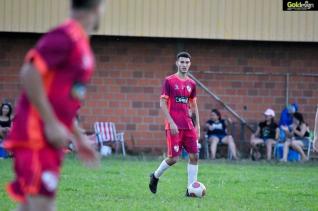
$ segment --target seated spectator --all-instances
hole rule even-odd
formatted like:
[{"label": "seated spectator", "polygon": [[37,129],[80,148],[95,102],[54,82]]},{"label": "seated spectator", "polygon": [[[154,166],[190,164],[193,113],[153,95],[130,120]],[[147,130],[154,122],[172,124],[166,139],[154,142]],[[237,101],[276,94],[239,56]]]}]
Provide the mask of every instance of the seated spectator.
[{"label": "seated spectator", "polygon": [[8,132],[11,127],[12,117],[11,119],[12,111],[12,106],[8,103],[3,103],[0,108],[0,159],[6,158],[10,155],[9,154],[2,146],[2,142],[5,138]]},{"label": "seated spectator", "polygon": [[294,104],[288,104],[286,108],[281,112],[281,115],[279,123],[280,131],[280,135],[279,137],[280,141],[285,141],[286,139],[286,134],[282,128],[284,126],[290,127],[293,123],[293,114],[298,111],[298,106],[295,102]]},{"label": "seated spectator", "polygon": [[0,140],[5,138],[5,137],[7,133],[11,127],[11,123],[12,121],[11,117],[12,113],[12,106],[8,103],[2,103],[0,110]]},{"label": "seated spectator", "polygon": [[211,159],[215,159],[216,155],[217,146],[219,142],[223,143],[228,145],[234,159],[237,159],[236,145],[232,136],[228,134],[227,129],[227,124],[225,120],[221,118],[221,114],[217,109],[213,109],[211,112],[211,119],[206,122],[205,129],[207,131],[208,139],[208,140],[211,144]]},{"label": "seated spectator", "polygon": [[280,161],[287,162],[287,158],[289,150],[289,147],[291,147],[295,150],[301,154],[302,160],[308,160],[307,156],[306,155],[303,150],[303,147],[308,147],[310,134],[309,129],[307,125],[304,121],[303,116],[301,113],[297,112],[294,113],[293,123],[290,130],[287,126],[283,126],[282,128],[285,132],[287,135],[287,139],[284,144],[283,157]]},{"label": "seated spectator", "polygon": [[[264,112],[265,120],[262,122],[260,122],[255,133],[251,135],[251,144],[252,148],[251,152],[255,153],[256,154],[251,154],[252,158],[256,155],[260,155],[258,149],[258,145],[263,144],[266,146],[267,158],[267,160],[271,160],[272,148],[275,144],[279,136],[279,130],[278,126],[275,122],[274,118],[275,114],[274,110],[270,109],[268,109]],[[261,156],[256,156],[258,157],[254,159],[257,159]]]},{"label": "seated spectator", "polygon": [[295,102],[294,104],[289,104],[281,113],[280,121],[279,122],[279,126],[289,126],[293,124],[293,114],[298,111],[298,106]]}]

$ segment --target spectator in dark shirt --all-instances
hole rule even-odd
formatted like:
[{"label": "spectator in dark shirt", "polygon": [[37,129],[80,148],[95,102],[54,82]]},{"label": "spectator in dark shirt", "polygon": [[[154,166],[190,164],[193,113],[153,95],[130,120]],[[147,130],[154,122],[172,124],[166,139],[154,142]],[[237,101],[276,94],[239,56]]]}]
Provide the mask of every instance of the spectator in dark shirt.
[{"label": "spectator in dark shirt", "polygon": [[12,110],[12,106],[8,103],[3,103],[1,104],[0,113],[0,139],[4,139],[11,126],[12,118],[11,120]]},{"label": "spectator in dark shirt", "polygon": [[218,143],[220,142],[228,145],[234,159],[237,159],[236,145],[232,136],[228,134],[227,129],[227,123],[223,118],[222,120],[221,114],[217,109],[213,109],[211,112],[211,119],[206,122],[205,129],[207,131],[208,139],[211,144],[211,159],[215,159],[217,147]]},{"label": "spectator in dark shirt", "polygon": [[306,123],[305,122],[302,114],[298,112],[294,113],[293,123],[291,127],[292,128],[291,132],[288,127],[284,126],[282,129],[286,132],[288,138],[287,139],[284,144],[283,157],[281,161],[287,162],[287,158],[289,150],[289,147],[293,147],[292,148],[300,153],[303,160],[308,160],[308,158],[304,152],[302,147],[308,147],[310,134],[309,129]]},{"label": "spectator in dark shirt", "polygon": [[[253,150],[250,151],[256,154],[259,154],[258,147],[258,145],[262,144],[266,145],[267,159],[267,160],[271,160],[272,148],[275,144],[279,136],[279,128],[274,119],[275,115],[275,113],[272,109],[268,109],[264,112],[265,120],[262,122],[260,122],[255,133],[251,135],[251,146]],[[250,155],[253,156],[255,155]]]}]

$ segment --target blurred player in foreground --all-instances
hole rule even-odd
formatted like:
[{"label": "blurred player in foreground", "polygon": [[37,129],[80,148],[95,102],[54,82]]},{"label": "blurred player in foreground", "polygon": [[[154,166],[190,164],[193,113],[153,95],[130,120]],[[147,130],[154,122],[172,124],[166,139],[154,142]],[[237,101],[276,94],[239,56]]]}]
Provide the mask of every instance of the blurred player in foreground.
[{"label": "blurred player in foreground", "polygon": [[317,106],[316,114],[315,118],[314,133],[313,148],[315,152],[318,152],[318,104]]},{"label": "blurred player in foreground", "polygon": [[[185,52],[182,52],[177,55],[176,65],[178,69],[178,72],[165,78],[162,89],[162,93],[160,99],[160,105],[166,119],[165,124],[167,142],[168,158],[162,161],[162,162],[156,171],[150,175],[150,179],[149,188],[152,193],[157,193],[157,185],[160,177],[168,168],[176,163],[183,147],[189,154],[188,173],[188,186],[197,180],[198,166],[198,152],[197,141],[200,136],[199,114],[196,99],[196,85],[194,81],[187,76],[191,63],[191,57],[189,53]],[[190,116],[191,112],[195,114],[196,118],[196,124],[194,125]],[[186,196],[189,196],[187,189],[186,191]],[[192,110],[189,113],[189,107]]]},{"label": "blurred player in foreground", "polygon": [[98,29],[100,18],[103,14],[104,0],[71,0],[70,18],[62,24],[46,34],[40,39],[34,48],[29,51],[25,59],[25,63],[21,69],[21,78],[23,90],[18,102],[13,127],[5,143],[5,147],[14,153],[14,162],[15,180],[7,186],[7,192],[12,199],[20,203],[19,210],[30,210],[35,211],[56,209],[55,200],[55,195],[58,186],[60,170],[63,159],[63,149],[70,139],[76,139],[75,144],[78,150],[79,158],[89,164],[94,164],[98,161],[96,153],[90,145],[86,137],[82,135],[74,120],[81,101],[85,98],[86,85],[93,72],[95,62],[89,41],[89,35]]}]

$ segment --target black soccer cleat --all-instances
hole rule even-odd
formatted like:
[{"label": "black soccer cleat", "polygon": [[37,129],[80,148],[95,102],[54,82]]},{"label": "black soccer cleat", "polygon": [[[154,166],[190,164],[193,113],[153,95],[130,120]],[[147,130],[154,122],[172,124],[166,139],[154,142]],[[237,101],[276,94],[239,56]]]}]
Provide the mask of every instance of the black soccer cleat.
[{"label": "black soccer cleat", "polygon": [[151,192],[155,194],[157,191],[157,186],[159,179],[157,179],[154,175],[154,173],[151,173],[150,176],[149,188]]},{"label": "black soccer cleat", "polygon": [[185,196],[187,197],[191,197],[188,191],[188,189],[186,189],[186,193]]},{"label": "black soccer cleat", "polygon": [[196,196],[192,193],[191,195],[188,191],[188,189],[186,189],[186,193],[185,196],[188,197],[194,197]]}]

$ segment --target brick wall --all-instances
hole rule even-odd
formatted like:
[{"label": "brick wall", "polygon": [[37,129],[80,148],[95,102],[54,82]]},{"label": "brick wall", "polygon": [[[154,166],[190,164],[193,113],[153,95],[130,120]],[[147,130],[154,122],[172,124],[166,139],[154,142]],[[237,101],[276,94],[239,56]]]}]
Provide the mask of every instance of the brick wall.
[{"label": "brick wall", "polygon": [[[162,80],[165,76],[174,72],[175,53],[180,49],[186,49],[192,54],[193,74],[234,109],[243,117],[252,122],[258,121],[263,118],[261,113],[269,106],[279,113],[285,105],[286,81],[285,73],[290,73],[289,91],[290,95],[290,102],[296,102],[300,104],[300,111],[304,112],[306,121],[313,127],[314,118],[317,99],[318,77],[310,76],[298,76],[294,74],[318,74],[318,43],[291,43],[195,40],[159,39],[93,37],[92,44],[97,58],[97,68],[89,88],[89,95],[81,111],[82,124],[87,129],[91,129],[94,121],[115,121],[119,130],[124,131],[129,149],[149,151],[160,153],[164,150],[165,136],[163,129],[163,118],[159,108],[159,98]],[[15,101],[20,89],[18,74],[25,53],[36,41],[40,35],[3,33],[0,36],[0,98]],[[219,104],[200,89],[198,89],[198,100],[202,125],[209,115],[209,110],[214,107],[220,108],[225,116],[231,116]],[[215,74],[206,74],[201,71],[211,71]]]}]

